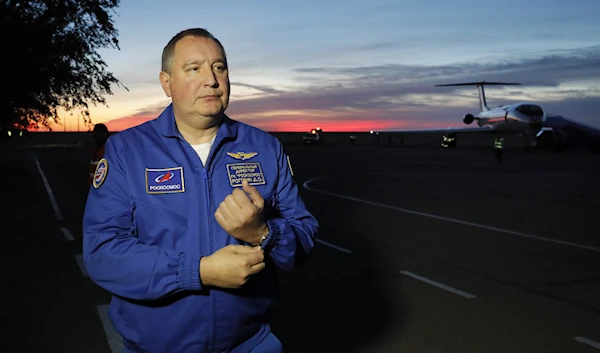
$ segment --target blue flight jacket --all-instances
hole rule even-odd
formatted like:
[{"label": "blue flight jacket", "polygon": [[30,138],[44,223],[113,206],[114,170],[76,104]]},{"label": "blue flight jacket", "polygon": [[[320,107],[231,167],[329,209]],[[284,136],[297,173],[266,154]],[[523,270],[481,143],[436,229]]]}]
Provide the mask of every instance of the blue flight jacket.
[{"label": "blue flight jacket", "polygon": [[[318,222],[305,207],[292,176],[286,154],[278,140],[266,132],[226,117],[219,128],[205,167],[192,147],[179,133],[175,123],[172,106],[170,104],[158,118],[111,136],[107,142],[104,160],[99,163],[85,208],[83,223],[83,256],[89,276],[97,284],[113,294],[109,315],[127,350],[135,352],[247,352],[268,334],[270,327],[266,318],[273,306],[276,286],[276,266],[285,271],[292,269],[299,257],[308,255],[314,246]],[[245,179],[250,179],[265,200],[265,215],[270,232],[264,243],[266,268],[251,278],[239,289],[204,288],[200,280],[199,271],[200,259],[229,244],[243,244],[223,230],[213,216],[220,203]]]}]

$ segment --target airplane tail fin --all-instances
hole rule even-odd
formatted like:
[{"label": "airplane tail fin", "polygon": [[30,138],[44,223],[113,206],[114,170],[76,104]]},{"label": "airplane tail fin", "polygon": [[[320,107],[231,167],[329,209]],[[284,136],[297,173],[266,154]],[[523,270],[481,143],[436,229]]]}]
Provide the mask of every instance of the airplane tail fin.
[{"label": "airplane tail fin", "polygon": [[449,86],[477,86],[479,90],[479,95],[480,107],[481,111],[487,111],[488,109],[484,89],[484,85],[520,85],[520,83],[516,83],[494,82],[490,82],[482,81],[480,82],[458,83],[451,84],[447,84],[435,85],[436,87]]}]

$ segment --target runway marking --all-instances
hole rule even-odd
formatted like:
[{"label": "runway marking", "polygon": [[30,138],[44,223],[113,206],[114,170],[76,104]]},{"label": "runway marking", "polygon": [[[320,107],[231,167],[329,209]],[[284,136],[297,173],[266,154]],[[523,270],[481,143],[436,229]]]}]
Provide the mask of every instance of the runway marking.
[{"label": "runway marking", "polygon": [[121,353],[124,347],[122,343],[122,339],[118,332],[115,329],[111,322],[108,314],[109,310],[109,305],[101,305],[96,307],[99,315],[105,332],[109,347],[113,353]]},{"label": "runway marking", "polygon": [[307,184],[320,179],[325,179],[329,177],[320,177],[308,180],[303,183],[303,187],[311,191],[317,192],[340,198],[354,201],[402,212],[436,219],[455,223],[494,231],[547,242],[579,248],[593,251],[600,252],[600,248],[548,238],[529,234],[481,224],[444,217],[426,213],[401,208],[379,203],[348,196],[311,188]]},{"label": "runway marking", "polygon": [[61,232],[62,231],[64,235],[66,240],[68,241],[72,241],[75,239],[68,228],[61,228]]},{"label": "runway marking", "polygon": [[352,251],[344,248],[327,242],[319,239],[315,239],[315,241],[320,243],[324,245],[340,251],[347,253],[352,253]]},{"label": "runway marking", "polygon": [[37,158],[35,158],[35,161],[45,187],[50,199],[56,218],[60,221],[64,219],[59,207],[52,190],[46,177]]},{"label": "runway marking", "polygon": [[408,271],[398,271],[401,273],[408,276],[440,288],[448,291],[463,297],[470,299],[476,298],[476,296],[471,294],[448,286],[432,280],[413,273]]},{"label": "runway marking", "polygon": [[588,345],[594,348],[599,349],[600,349],[600,343],[598,342],[593,341],[584,337],[575,337],[575,340],[581,343],[587,344]]},{"label": "runway marking", "polygon": [[83,257],[81,254],[77,254],[79,255],[74,255],[81,272],[84,277],[89,277],[87,270],[84,264]]}]

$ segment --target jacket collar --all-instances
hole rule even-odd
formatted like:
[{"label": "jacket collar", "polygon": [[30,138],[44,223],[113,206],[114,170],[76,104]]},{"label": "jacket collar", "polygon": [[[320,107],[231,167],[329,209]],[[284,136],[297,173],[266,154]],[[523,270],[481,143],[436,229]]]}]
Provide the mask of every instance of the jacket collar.
[{"label": "jacket collar", "polygon": [[[177,127],[175,121],[173,109],[173,105],[171,102],[163,111],[156,120],[156,124],[155,127],[159,134],[167,138],[177,138],[184,140]],[[225,115],[224,118],[217,132],[216,142],[226,138],[233,138],[237,137],[237,127],[234,120]]]}]

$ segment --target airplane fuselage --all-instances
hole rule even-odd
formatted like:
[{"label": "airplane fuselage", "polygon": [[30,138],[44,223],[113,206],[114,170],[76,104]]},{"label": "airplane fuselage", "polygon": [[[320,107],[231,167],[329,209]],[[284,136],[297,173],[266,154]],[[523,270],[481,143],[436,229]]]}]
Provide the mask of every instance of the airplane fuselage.
[{"label": "airplane fuselage", "polygon": [[540,106],[535,104],[523,102],[499,107],[479,112],[477,116],[473,116],[473,120],[477,120],[478,126],[483,127],[489,126],[494,130],[500,132],[525,132],[538,129],[542,126],[546,119],[546,115]]}]

